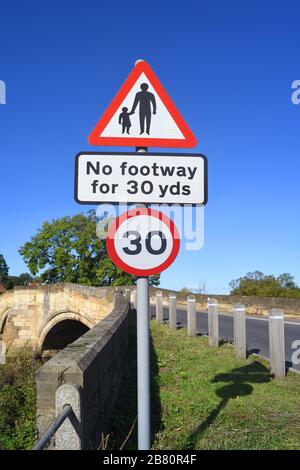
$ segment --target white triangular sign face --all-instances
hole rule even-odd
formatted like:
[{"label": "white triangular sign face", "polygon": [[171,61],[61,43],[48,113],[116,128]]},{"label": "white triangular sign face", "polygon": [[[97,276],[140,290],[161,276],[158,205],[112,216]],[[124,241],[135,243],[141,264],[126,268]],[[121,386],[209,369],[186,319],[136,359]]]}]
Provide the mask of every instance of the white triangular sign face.
[{"label": "white triangular sign face", "polygon": [[196,145],[196,139],[162,86],[152,70],[146,62],[140,61],[135,67],[125,83],[106,111],[89,137],[89,142],[93,145],[119,145],[142,146],[175,147],[192,147]]},{"label": "white triangular sign face", "polygon": [[[123,129],[124,133],[133,137],[140,137],[141,134],[145,138],[157,138],[184,139],[183,135],[170,114],[144,73],[142,73],[131,90],[101,134],[104,137],[121,137]],[[140,96],[142,96],[141,92],[141,88],[144,84],[148,84],[148,90],[145,90],[145,110],[142,109]],[[130,115],[136,96],[138,96],[138,102],[134,114]],[[130,125],[124,129],[122,123],[123,119]],[[127,113],[123,116],[124,111],[121,110],[126,107]]]}]

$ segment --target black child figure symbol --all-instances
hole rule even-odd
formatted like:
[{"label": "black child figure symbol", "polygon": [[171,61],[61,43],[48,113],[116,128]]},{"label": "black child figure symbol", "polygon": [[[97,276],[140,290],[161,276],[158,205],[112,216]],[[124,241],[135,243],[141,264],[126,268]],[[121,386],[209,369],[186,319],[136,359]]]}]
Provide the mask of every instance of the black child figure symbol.
[{"label": "black child figure symbol", "polygon": [[129,116],[133,113],[128,113],[128,109],[127,107],[123,107],[122,109],[122,113],[119,116],[119,124],[123,125],[122,126],[122,134],[124,134],[126,130],[127,134],[130,134],[129,129],[130,131],[131,123],[130,118]]}]

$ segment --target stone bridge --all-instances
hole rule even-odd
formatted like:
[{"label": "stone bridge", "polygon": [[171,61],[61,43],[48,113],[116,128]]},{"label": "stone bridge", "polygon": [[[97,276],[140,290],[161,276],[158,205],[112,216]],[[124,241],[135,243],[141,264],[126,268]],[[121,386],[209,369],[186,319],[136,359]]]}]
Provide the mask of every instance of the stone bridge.
[{"label": "stone bridge", "polygon": [[19,287],[0,295],[0,362],[5,356],[5,351],[9,354],[21,349],[27,348],[44,355],[51,355],[75,340],[97,324],[112,311],[114,304],[114,288],[109,287],[99,288],[89,287],[72,284],[55,284],[51,285],[26,287]]}]

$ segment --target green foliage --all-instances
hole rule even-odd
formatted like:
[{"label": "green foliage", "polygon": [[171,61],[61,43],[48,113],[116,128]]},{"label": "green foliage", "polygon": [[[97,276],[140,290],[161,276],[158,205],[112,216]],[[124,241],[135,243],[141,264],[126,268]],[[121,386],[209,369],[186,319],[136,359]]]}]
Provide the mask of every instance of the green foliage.
[{"label": "green foliage", "polygon": [[32,284],[30,283],[35,282],[37,281],[28,273],[23,273],[19,276],[10,276],[10,275],[3,278],[2,283],[0,280],[0,284],[1,284],[7,289],[12,289],[16,286],[20,286]]},{"label": "green foliage", "polygon": [[190,288],[186,287],[182,287],[184,288],[181,288],[180,292],[187,293],[185,294],[190,294],[191,292]]},{"label": "green foliage", "polygon": [[0,284],[4,286],[7,289],[13,289],[13,287],[17,284],[17,280],[18,278],[14,276],[5,276],[1,277],[0,275]]},{"label": "green foliage", "polygon": [[[19,250],[30,271],[34,275],[38,275],[42,282],[46,283],[69,282],[92,286],[115,285],[129,285],[134,284],[135,278],[117,268],[107,256],[105,240],[100,239],[97,235],[97,227],[98,219],[93,209],[86,214],[81,213],[72,217],[67,216],[50,222],[45,222],[42,227],[31,240],[23,245]],[[154,285],[158,285],[160,276],[154,276],[150,282]]]},{"label": "green foliage", "polygon": [[64,282],[76,282],[88,285],[92,285],[91,279],[96,279],[95,272],[99,265],[101,259],[105,253],[105,248],[103,242],[96,237],[96,219],[93,212],[87,215],[81,214],[71,217],[65,217],[44,223],[42,227],[32,239],[21,247],[20,252],[28,266],[32,274],[36,275],[41,272],[40,277],[42,281],[47,283]]},{"label": "green foliage", "polygon": [[1,253],[0,255],[0,285],[4,286],[6,289],[10,288],[8,286],[8,278],[9,268],[3,255]]},{"label": "green foliage", "polygon": [[[97,277],[100,279],[108,279],[111,281],[110,283],[116,286],[127,285],[131,285],[136,283],[136,277],[126,273],[119,269],[115,265],[109,257],[105,257],[102,261],[100,266],[97,271]],[[158,286],[160,282],[160,275],[154,275],[149,277],[149,281],[150,285],[154,286]]]},{"label": "green foliage", "polygon": [[156,274],[158,275],[154,275],[149,277],[149,281],[150,285],[154,286],[158,286],[160,283],[160,274]]},{"label": "green foliage", "polygon": [[36,418],[35,397],[35,383],[34,374],[36,370],[40,365],[29,353],[23,352],[12,359],[8,359],[8,364],[0,366],[1,373],[0,378],[0,450],[6,449],[10,450],[29,449],[33,447],[35,436],[35,422]]},{"label": "green foliage", "polygon": [[36,281],[29,273],[21,273],[18,277],[18,285],[23,286],[29,285]]},{"label": "green foliage", "polygon": [[3,276],[8,276],[9,269],[5,259],[3,255],[1,253],[0,255],[0,277]]},{"label": "green foliage", "polygon": [[265,275],[259,271],[247,273],[244,277],[231,281],[229,285],[231,290],[230,295],[246,295],[274,297],[286,297],[293,298],[300,297],[300,289],[294,281],[294,277],[288,273],[284,273],[276,277],[273,275]]},{"label": "green foliage", "polygon": [[27,285],[34,281],[34,278],[28,273],[23,273],[19,276],[10,276],[9,273],[9,268],[6,262],[4,257],[0,253],[0,285],[2,285],[7,289],[11,289],[15,287],[13,286],[23,285]]}]

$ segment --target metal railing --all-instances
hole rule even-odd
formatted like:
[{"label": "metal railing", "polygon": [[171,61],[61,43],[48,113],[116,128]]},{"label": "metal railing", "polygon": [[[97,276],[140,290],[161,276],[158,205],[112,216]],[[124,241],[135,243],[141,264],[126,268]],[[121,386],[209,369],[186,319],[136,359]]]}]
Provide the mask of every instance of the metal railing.
[{"label": "metal railing", "polygon": [[82,436],[81,415],[81,389],[79,386],[71,384],[63,384],[56,390],[55,399],[55,408],[56,418],[38,440],[32,450],[43,450],[48,446],[52,438],[55,436],[55,450],[80,450],[82,446],[81,440]]},{"label": "metal railing", "polygon": [[32,450],[42,450],[47,447],[50,442],[51,439],[55,434],[64,422],[73,412],[72,407],[66,403],[60,413],[55,420],[49,427],[41,437],[35,445]]}]

